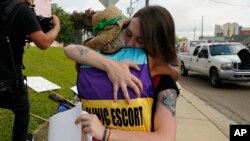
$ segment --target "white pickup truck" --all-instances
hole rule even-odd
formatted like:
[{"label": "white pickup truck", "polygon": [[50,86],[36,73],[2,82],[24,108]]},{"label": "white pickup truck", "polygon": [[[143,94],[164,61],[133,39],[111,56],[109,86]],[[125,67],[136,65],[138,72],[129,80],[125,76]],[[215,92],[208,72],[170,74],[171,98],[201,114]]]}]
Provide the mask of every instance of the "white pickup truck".
[{"label": "white pickup truck", "polygon": [[[188,71],[194,71],[205,75],[209,77],[210,78],[210,82],[212,87],[219,87],[221,83],[222,80],[239,81],[250,81],[250,61],[241,60],[237,53],[243,49],[247,48],[243,45],[239,43],[203,43],[205,44],[200,44],[196,45],[194,51],[190,53],[186,54],[180,54],[178,55],[180,62],[180,68],[181,74],[182,76],[186,76],[188,75]],[[246,56],[248,57],[246,58],[250,60],[250,56]]]}]

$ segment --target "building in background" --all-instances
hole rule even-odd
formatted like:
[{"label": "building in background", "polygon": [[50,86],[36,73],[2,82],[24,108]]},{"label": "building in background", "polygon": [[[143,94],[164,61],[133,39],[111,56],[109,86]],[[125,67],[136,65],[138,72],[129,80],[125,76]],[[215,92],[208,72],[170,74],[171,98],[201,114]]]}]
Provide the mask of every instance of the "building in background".
[{"label": "building in background", "polygon": [[239,30],[239,34],[232,35],[230,38],[230,41],[233,42],[239,42],[245,45],[249,48],[250,48],[250,27],[244,27],[240,26]]},{"label": "building in background", "polygon": [[219,25],[215,25],[215,36],[224,36],[231,37],[233,35],[238,35],[240,34],[240,30],[241,26],[238,25],[240,24],[233,22],[235,23],[226,23],[222,25],[224,26]]},{"label": "building in background", "polygon": [[226,36],[231,37],[233,35],[239,35],[239,24],[237,23],[225,23],[227,24],[223,24],[223,35]]},{"label": "building in background", "polygon": [[240,31],[240,35],[250,35],[250,27],[242,27]]},{"label": "building in background", "polygon": [[223,36],[223,29],[222,25],[215,25],[215,31],[214,36]]},{"label": "building in background", "polygon": [[53,13],[54,13],[58,7],[58,4],[57,3],[53,3],[51,4],[52,12]]},{"label": "building in background", "polygon": [[248,47],[250,47],[250,27],[243,27],[239,25],[240,24],[233,22],[235,23],[226,23],[222,25],[215,25],[214,36],[207,36],[203,37],[203,39],[208,41],[209,42],[218,42],[222,41],[239,42],[247,46]]}]

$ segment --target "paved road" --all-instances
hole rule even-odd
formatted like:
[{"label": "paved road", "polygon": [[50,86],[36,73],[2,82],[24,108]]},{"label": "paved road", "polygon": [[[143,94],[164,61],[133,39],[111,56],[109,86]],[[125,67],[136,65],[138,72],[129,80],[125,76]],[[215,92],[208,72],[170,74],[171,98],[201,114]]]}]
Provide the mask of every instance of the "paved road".
[{"label": "paved road", "polygon": [[190,91],[197,96],[213,107],[226,116],[232,120],[239,124],[249,124],[250,122],[250,83],[241,83],[235,84],[227,82],[223,84],[221,88],[213,88],[210,86],[208,78],[197,73],[191,72],[188,73],[190,74],[186,77],[181,76],[179,82],[183,87]]}]

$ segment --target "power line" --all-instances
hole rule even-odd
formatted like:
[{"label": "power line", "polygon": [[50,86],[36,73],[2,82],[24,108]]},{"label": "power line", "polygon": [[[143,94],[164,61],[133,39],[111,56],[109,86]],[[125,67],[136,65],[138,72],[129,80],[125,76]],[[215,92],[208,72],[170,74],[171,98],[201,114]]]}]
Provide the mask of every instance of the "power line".
[{"label": "power line", "polygon": [[220,4],[233,6],[244,7],[250,8],[250,5],[244,5],[232,3],[225,2],[213,0],[210,0],[211,2],[218,3]]}]

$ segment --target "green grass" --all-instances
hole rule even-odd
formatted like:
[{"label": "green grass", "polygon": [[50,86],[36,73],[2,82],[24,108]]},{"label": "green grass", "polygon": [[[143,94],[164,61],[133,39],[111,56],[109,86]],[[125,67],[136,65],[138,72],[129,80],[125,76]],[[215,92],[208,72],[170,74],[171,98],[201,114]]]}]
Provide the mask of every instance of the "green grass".
[{"label": "green grass", "polygon": [[[70,89],[70,87],[74,86],[76,81],[76,73],[74,65],[74,62],[65,57],[63,50],[63,48],[55,47],[51,47],[45,51],[39,49],[35,47],[25,47],[24,59],[23,62],[26,68],[23,72],[27,76],[41,76],[50,81],[60,86],[62,88],[54,91],[60,94],[64,97],[70,100],[73,99],[73,93]],[[57,111],[58,102],[57,103],[49,99],[48,96],[51,92],[46,92],[38,93],[29,88],[29,95],[31,107],[31,113],[38,115],[47,119]],[[3,109],[0,109],[0,140],[7,141],[11,141],[12,131],[13,115],[11,111]],[[42,124],[45,123],[44,122],[31,116],[29,127],[29,132],[32,132]]]}]

